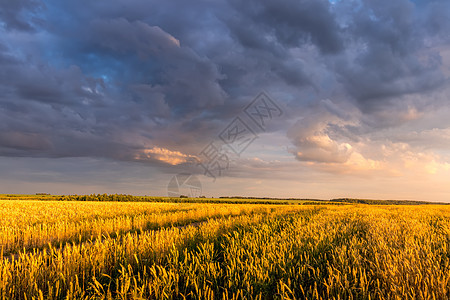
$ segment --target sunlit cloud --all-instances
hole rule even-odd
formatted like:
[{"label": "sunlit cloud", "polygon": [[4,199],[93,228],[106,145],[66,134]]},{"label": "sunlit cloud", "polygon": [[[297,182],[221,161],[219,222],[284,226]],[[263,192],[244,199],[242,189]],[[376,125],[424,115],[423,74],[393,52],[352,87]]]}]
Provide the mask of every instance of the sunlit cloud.
[{"label": "sunlit cloud", "polygon": [[177,165],[185,163],[191,163],[196,162],[197,158],[194,156],[182,153],[179,151],[172,151],[164,148],[156,147],[151,148],[143,150],[134,157],[137,160],[154,160],[163,162],[172,165]]}]

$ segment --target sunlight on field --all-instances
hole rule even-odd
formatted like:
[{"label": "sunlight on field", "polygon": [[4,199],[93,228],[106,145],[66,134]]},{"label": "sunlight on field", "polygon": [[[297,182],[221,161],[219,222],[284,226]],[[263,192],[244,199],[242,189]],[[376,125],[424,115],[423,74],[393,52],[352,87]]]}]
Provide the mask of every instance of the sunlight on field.
[{"label": "sunlight on field", "polygon": [[285,205],[107,202],[12,201],[0,201],[0,235],[3,257],[0,261],[0,299],[172,299],[253,299],[257,298],[302,299],[356,298],[361,299],[397,298],[402,299],[449,298],[450,266],[450,207],[435,205],[406,206],[346,205]]}]

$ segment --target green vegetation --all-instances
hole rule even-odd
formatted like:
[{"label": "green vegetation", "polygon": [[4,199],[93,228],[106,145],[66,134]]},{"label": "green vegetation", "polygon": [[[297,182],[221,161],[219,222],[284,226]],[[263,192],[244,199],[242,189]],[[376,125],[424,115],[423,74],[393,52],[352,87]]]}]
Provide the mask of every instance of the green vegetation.
[{"label": "green vegetation", "polygon": [[44,193],[38,193],[35,195],[22,195],[0,194],[0,200],[19,200],[54,201],[100,201],[107,202],[111,201],[116,202],[153,202],[176,203],[223,203],[236,204],[240,203],[253,204],[279,204],[283,205],[290,204],[315,205],[326,204],[344,204],[348,203],[353,204],[390,205],[409,205],[432,204],[440,204],[444,205],[448,203],[427,202],[423,201],[399,200],[382,200],[362,199],[342,198],[326,200],[314,199],[286,198],[269,198],[247,197],[236,196],[230,197],[208,198],[203,196],[196,198],[190,198],[184,195],[178,198],[172,197],[138,196],[119,194],[102,194],[80,195],[52,195]]}]

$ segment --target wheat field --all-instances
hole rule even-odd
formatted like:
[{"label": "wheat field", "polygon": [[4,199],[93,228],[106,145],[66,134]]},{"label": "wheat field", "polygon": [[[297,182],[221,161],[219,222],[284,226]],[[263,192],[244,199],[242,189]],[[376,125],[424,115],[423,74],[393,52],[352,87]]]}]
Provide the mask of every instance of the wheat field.
[{"label": "wheat field", "polygon": [[0,240],[2,249],[0,263],[0,299],[446,299],[450,298],[450,208],[443,205],[398,206],[378,205],[283,205],[184,203],[102,202],[8,200],[0,202]]}]

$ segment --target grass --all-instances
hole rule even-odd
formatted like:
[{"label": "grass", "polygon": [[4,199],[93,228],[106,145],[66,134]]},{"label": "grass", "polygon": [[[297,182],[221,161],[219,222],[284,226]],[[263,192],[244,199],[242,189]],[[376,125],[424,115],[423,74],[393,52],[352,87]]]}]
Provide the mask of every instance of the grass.
[{"label": "grass", "polygon": [[0,202],[0,232],[3,254],[0,260],[0,299],[444,299],[450,298],[450,207],[442,205],[409,205],[395,206],[358,204],[336,205],[284,205],[262,204],[115,202],[6,200]]}]

